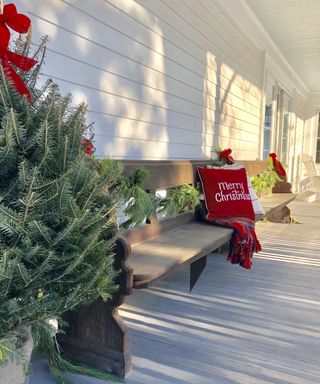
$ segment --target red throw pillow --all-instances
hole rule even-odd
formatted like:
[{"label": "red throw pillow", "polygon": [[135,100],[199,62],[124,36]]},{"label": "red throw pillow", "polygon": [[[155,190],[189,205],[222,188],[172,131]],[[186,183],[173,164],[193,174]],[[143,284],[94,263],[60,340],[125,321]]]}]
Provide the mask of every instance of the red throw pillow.
[{"label": "red throw pillow", "polygon": [[198,167],[198,171],[204,193],[206,206],[208,212],[207,217],[208,220],[213,220],[218,218],[245,217],[254,220],[255,216],[248,186],[246,172],[244,168],[236,170],[222,169],[211,169],[200,167]]}]

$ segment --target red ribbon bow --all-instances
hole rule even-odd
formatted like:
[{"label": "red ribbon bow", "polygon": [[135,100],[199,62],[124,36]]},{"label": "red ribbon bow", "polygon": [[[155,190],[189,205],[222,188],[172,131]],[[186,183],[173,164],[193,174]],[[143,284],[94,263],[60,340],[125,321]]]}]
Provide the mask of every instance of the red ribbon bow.
[{"label": "red ribbon bow", "polygon": [[234,160],[232,156],[230,155],[232,151],[229,147],[228,149],[226,149],[220,152],[219,157],[220,161],[221,160],[225,159],[229,165],[234,163]]},{"label": "red ribbon bow", "polygon": [[283,176],[283,177],[286,176],[286,172],[282,165],[280,161],[275,158],[277,157],[276,153],[271,153],[268,155],[272,158],[273,166],[273,167],[276,172],[280,177]]},{"label": "red ribbon bow", "polygon": [[29,91],[21,78],[10,64],[11,64],[24,71],[29,71],[37,62],[37,61],[16,53],[7,50],[10,39],[10,32],[7,25],[19,33],[24,33],[28,32],[31,22],[27,16],[18,13],[14,4],[9,4],[4,6],[2,15],[0,13],[0,59],[4,70],[4,74],[10,79],[16,88],[19,94],[26,96],[27,100],[31,103],[31,97]]},{"label": "red ribbon bow", "polygon": [[10,63],[14,65],[18,68],[24,71],[28,71],[38,62],[35,60],[10,51],[0,46],[0,57],[2,65],[4,70],[4,74],[11,80],[19,94],[26,96],[27,100],[31,103],[31,98],[30,93],[25,84],[21,78],[16,72],[10,64]]},{"label": "red ribbon bow", "polygon": [[23,14],[17,13],[16,6],[13,4],[8,4],[4,6],[2,15],[0,13],[0,37],[1,35],[0,43],[2,47],[7,48],[10,40],[10,32],[9,27],[19,33],[27,33],[31,24],[31,20]]},{"label": "red ribbon bow", "polygon": [[90,155],[90,156],[94,154],[95,148],[92,143],[91,140],[83,137],[82,140],[82,145],[84,150],[86,154]]}]

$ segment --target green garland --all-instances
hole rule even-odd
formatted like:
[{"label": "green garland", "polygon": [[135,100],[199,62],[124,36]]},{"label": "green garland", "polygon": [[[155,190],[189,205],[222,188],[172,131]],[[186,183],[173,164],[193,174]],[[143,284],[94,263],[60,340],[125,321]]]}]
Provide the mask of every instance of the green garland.
[{"label": "green garland", "polygon": [[157,213],[169,216],[174,216],[184,212],[194,210],[196,206],[200,204],[200,193],[195,187],[187,184],[168,190],[165,198],[161,198],[145,191],[143,185],[150,175],[145,169],[141,168],[134,170],[132,174],[127,177],[123,175],[124,167],[120,162],[106,158],[100,161],[100,171],[102,175],[108,174],[112,180],[120,200],[126,205],[124,212],[128,219],[120,226],[124,229],[136,227],[146,222],[146,219],[156,215]]},{"label": "green garland", "polygon": [[251,178],[250,181],[251,179],[252,186],[255,191],[259,197],[266,193],[267,197],[272,195],[272,190],[277,183],[282,180],[281,179],[276,172],[273,167],[272,159],[269,156],[268,161],[268,165],[266,170],[260,174]]},{"label": "green garland", "polygon": [[160,201],[159,213],[169,216],[175,216],[181,213],[189,211],[193,211],[200,203],[200,192],[196,188],[191,185],[185,185],[168,190],[166,197]]},{"label": "green garland", "polygon": [[100,161],[100,172],[103,174],[107,174],[111,176],[116,186],[117,194],[120,200],[125,206],[124,212],[127,218],[127,220],[119,226],[124,229],[133,228],[145,223],[146,219],[155,215],[159,206],[159,199],[155,196],[145,191],[143,187],[144,182],[148,179],[149,174],[144,168],[137,168],[132,174],[127,177],[123,175],[123,167],[121,163],[106,157],[106,158]]}]

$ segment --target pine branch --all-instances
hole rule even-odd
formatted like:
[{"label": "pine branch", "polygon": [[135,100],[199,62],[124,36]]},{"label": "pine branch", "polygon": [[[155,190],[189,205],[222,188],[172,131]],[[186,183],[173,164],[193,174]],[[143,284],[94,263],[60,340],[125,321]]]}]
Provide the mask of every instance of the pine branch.
[{"label": "pine branch", "polygon": [[191,185],[186,184],[186,185],[172,189],[167,192],[167,196],[160,202],[160,207],[159,212],[166,215],[171,216],[175,216],[183,212],[189,211],[193,211],[196,206],[200,204],[200,192]]},{"label": "pine branch", "polygon": [[[116,289],[114,279],[116,274],[113,268],[113,252],[115,236],[115,208],[118,203],[119,185],[115,175],[99,172],[100,166],[96,159],[88,157],[83,151],[81,143],[82,137],[88,127],[85,120],[86,107],[82,104],[73,108],[71,95],[61,96],[56,84],[48,82],[40,89],[30,89],[34,102],[32,107],[16,91],[6,79],[2,71],[0,78],[0,282],[0,344],[19,324],[39,326],[50,318],[60,318],[65,311],[101,298],[106,301]],[[35,77],[40,72],[39,67],[22,77],[29,86],[35,85]],[[68,364],[56,365],[54,369],[59,380],[62,369],[77,369]],[[53,351],[42,345],[42,350],[50,355]],[[41,55],[41,50],[35,53]]]}]

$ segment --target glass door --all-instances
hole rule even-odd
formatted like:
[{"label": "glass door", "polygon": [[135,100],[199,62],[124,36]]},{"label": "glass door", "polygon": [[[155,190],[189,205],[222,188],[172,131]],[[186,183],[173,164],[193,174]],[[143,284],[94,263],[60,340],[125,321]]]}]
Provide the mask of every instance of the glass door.
[{"label": "glass door", "polygon": [[278,158],[282,163],[285,168],[289,166],[289,155],[291,127],[291,107],[292,101],[290,96],[286,92],[279,88],[277,95],[277,146],[276,144]]},{"label": "glass door", "polygon": [[316,153],[316,163],[319,164],[320,164],[320,113],[318,116],[318,125],[317,136]]},{"label": "glass door", "polygon": [[273,134],[275,103],[274,97],[275,95],[275,87],[269,78],[266,83],[265,100],[265,109],[263,131],[263,151],[262,158],[267,159],[271,150],[273,146],[272,142],[273,138]]}]

